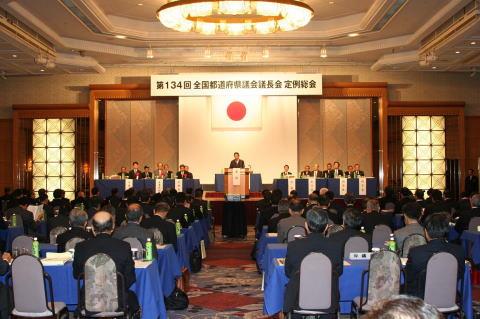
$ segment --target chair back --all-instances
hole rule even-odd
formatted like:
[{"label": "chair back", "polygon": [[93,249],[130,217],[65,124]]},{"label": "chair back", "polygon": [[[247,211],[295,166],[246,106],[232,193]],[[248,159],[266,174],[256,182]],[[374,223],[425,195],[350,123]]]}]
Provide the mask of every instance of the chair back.
[{"label": "chair back", "polygon": [[78,237],[74,237],[72,238],[66,242],[65,247],[65,251],[67,251],[71,249],[75,249],[75,246],[80,242],[82,242],[86,239]]},{"label": "chair back", "polygon": [[368,290],[368,304],[373,304],[381,300],[388,299],[394,295],[398,295],[400,291],[401,269],[401,262],[399,257],[395,252],[384,250],[379,251],[371,256],[369,267]]},{"label": "chair back", "polygon": [[351,253],[355,252],[356,253],[363,252],[367,252],[369,251],[369,247],[368,242],[365,238],[358,236],[353,236],[355,237],[350,237],[346,242],[344,246],[344,258],[349,258],[350,254]]},{"label": "chair back", "polygon": [[333,234],[340,231],[344,229],[345,228],[341,225],[335,224],[331,225],[329,225],[326,231],[326,236],[329,237]]},{"label": "chair back", "polygon": [[470,220],[468,227],[468,230],[471,231],[477,232],[479,231],[480,221],[480,217],[472,217]]},{"label": "chair back", "polygon": [[33,239],[30,237],[23,235],[22,235],[15,238],[12,243],[12,251],[17,250],[19,255],[20,254],[27,254],[25,253],[31,254],[32,250]]},{"label": "chair back", "polygon": [[137,249],[138,251],[142,251],[143,249],[143,247],[141,243],[137,238],[133,237],[127,237],[122,240],[130,244],[131,249]]},{"label": "chair back", "polygon": [[410,249],[418,246],[425,245],[427,242],[424,236],[423,236],[419,234],[412,234],[405,238],[405,239],[403,243],[401,256],[404,258],[407,258],[409,253]]},{"label": "chair back", "polygon": [[433,255],[429,260],[427,264],[426,273],[424,298],[425,302],[439,308],[449,308],[455,306],[457,287],[457,280],[458,264],[456,259],[451,253],[441,252]]},{"label": "chair back", "polygon": [[306,310],[318,310],[331,308],[332,303],[332,270],[332,264],[329,258],[322,253],[317,253],[313,252],[308,255],[302,260],[300,268],[299,308]]},{"label": "chair back", "polygon": [[389,240],[392,231],[389,226],[380,224],[381,225],[376,225],[373,231],[372,236],[372,246],[374,247],[381,248],[385,246],[385,242]]},{"label": "chair back", "polygon": [[15,310],[18,312],[35,314],[38,313],[44,313],[48,312],[47,305],[43,266],[37,258],[31,255],[22,255],[15,258],[12,263],[11,268],[12,282]]},{"label": "chair back", "polygon": [[68,228],[60,226],[58,227],[56,227],[51,230],[49,236],[50,240],[50,244],[56,244],[56,242],[57,236],[61,234],[66,232]]},{"label": "chair back", "polygon": [[114,261],[107,255],[102,253],[98,253],[87,259],[84,267],[85,291],[85,310],[88,312],[114,312],[118,310],[119,306],[117,271]]},{"label": "chair back", "polygon": [[291,242],[291,241],[295,240],[295,236],[298,235],[302,236],[302,237],[306,236],[306,231],[305,227],[297,225],[298,226],[292,226],[287,232],[287,237],[286,235],[287,242]]},{"label": "chair back", "polygon": [[163,235],[160,230],[156,228],[153,228],[149,230],[151,230],[153,234],[153,238],[156,244],[161,245],[163,244],[164,238],[163,240]]}]

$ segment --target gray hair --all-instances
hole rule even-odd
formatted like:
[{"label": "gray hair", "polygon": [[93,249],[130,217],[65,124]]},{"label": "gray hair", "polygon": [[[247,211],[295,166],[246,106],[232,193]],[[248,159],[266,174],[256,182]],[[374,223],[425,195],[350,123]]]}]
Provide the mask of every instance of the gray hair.
[{"label": "gray hair", "polygon": [[280,214],[283,213],[288,213],[289,211],[289,206],[290,204],[288,200],[287,199],[283,199],[279,201],[278,206],[278,211]]},{"label": "gray hair", "polygon": [[88,219],[88,216],[86,212],[78,208],[75,208],[70,211],[69,216],[69,221],[71,226],[75,227],[79,227],[84,226]]},{"label": "gray hair", "polygon": [[471,197],[471,205],[475,207],[480,207],[480,194],[476,194]]},{"label": "gray hair", "polygon": [[371,200],[368,200],[366,207],[368,212],[369,211],[374,211],[378,212],[380,209],[379,203],[378,200],[374,199],[370,199]]}]

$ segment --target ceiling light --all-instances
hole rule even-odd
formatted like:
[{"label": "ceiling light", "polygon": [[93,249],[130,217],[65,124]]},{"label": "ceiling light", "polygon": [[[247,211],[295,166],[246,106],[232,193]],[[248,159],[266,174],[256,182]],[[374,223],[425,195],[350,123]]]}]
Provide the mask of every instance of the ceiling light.
[{"label": "ceiling light", "polygon": [[143,6],[143,3],[137,3],[137,6]]},{"label": "ceiling light", "polygon": [[210,58],[212,57],[211,50],[210,48],[205,48],[204,53],[204,57],[206,58]]},{"label": "ceiling light", "polygon": [[321,48],[320,53],[320,57],[323,58],[327,58],[328,56],[326,47],[325,46]]},{"label": "ceiling light", "polygon": [[333,1],[329,1],[329,4],[332,5],[336,2]]},{"label": "ceiling light", "polygon": [[433,68],[434,70],[438,68],[436,66],[432,66],[432,70]]},{"label": "ceiling light", "polygon": [[126,36],[124,35],[115,35],[115,38],[122,39],[126,39]]},{"label": "ceiling light", "polygon": [[147,48],[146,58],[149,59],[153,59],[154,57],[153,51],[150,47],[148,50]]},{"label": "ceiling light", "polygon": [[262,57],[265,58],[269,58],[269,49],[267,48],[263,48],[262,53]]},{"label": "ceiling light", "polygon": [[17,58],[17,55],[16,54],[12,54],[13,59],[14,58]]},{"label": "ceiling light", "polygon": [[359,33],[350,33],[349,32],[348,37],[355,37],[359,36]]},{"label": "ceiling light", "polygon": [[462,52],[458,51],[455,51],[456,54],[460,54]]},{"label": "ceiling light", "polygon": [[164,4],[157,12],[157,17],[165,27],[182,32],[195,32],[206,35],[223,34],[232,35],[255,34],[268,34],[280,31],[292,31],[307,25],[313,16],[314,11],[310,6],[303,2],[296,0],[234,0],[230,1],[218,0],[176,0]]},{"label": "ceiling light", "polygon": [[40,72],[44,72],[45,70],[44,69],[40,69]]},{"label": "ceiling light", "polygon": [[473,41],[469,43],[472,45],[476,45],[476,41]]}]

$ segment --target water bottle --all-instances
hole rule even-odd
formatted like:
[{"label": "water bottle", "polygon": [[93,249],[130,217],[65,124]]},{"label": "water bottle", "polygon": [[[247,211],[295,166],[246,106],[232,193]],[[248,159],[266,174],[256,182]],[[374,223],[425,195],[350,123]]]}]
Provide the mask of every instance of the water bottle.
[{"label": "water bottle", "polygon": [[14,212],[14,214],[12,214],[11,219],[12,227],[16,227],[17,225],[17,216]]},{"label": "water bottle", "polygon": [[188,223],[189,222],[188,217],[188,216],[185,212],[184,217],[185,221]]},{"label": "water bottle", "polygon": [[39,256],[39,243],[37,237],[34,237],[32,244],[32,255],[38,258],[39,258],[40,254]]},{"label": "water bottle", "polygon": [[390,251],[396,252],[397,248],[396,250],[396,243],[394,237],[394,235],[392,234],[390,234],[390,240],[388,242],[387,246]]},{"label": "water bottle", "polygon": [[362,226],[360,231],[363,233],[365,233],[365,229],[364,226]]},{"label": "water bottle", "polygon": [[84,203],[81,203],[80,206],[80,208],[83,212],[85,210]]},{"label": "water bottle", "polygon": [[176,226],[176,232],[177,236],[181,234],[181,231],[182,227],[180,221],[177,219],[175,226]]},{"label": "water bottle", "polygon": [[145,260],[148,261],[152,261],[153,259],[153,245],[150,238],[147,238],[146,247],[146,253]]}]

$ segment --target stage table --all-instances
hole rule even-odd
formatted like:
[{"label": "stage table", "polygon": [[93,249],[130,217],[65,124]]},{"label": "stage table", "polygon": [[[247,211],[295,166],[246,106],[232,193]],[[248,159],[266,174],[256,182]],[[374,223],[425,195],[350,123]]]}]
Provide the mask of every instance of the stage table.
[{"label": "stage table", "polygon": [[[107,179],[102,179],[100,180],[95,180],[94,184],[99,190],[101,196],[105,198],[110,195],[113,188],[118,188],[119,193],[117,194],[122,197],[125,190],[125,180]],[[133,188],[137,191],[147,189],[151,189],[155,193],[155,179],[133,179]],[[189,188],[195,189],[200,187],[200,183],[199,179],[184,179],[183,184],[182,191],[185,192]],[[163,179],[163,189],[171,188],[175,188],[175,179]]]},{"label": "stage table", "polygon": [[[250,192],[261,192],[262,184],[261,174],[255,173],[251,173],[250,176]],[[215,191],[218,192],[224,192],[224,174],[215,174]]]},{"label": "stage table", "polygon": [[[284,266],[277,263],[276,259],[272,259],[267,267],[271,268],[266,272],[264,294],[264,313],[271,316],[282,311],[286,284],[287,284],[289,279],[285,275]],[[347,315],[351,310],[351,302],[355,297],[360,296],[361,286],[361,278],[363,270],[368,269],[368,261],[357,261],[347,260],[351,265],[343,267],[343,273],[339,279],[340,303],[340,312]],[[466,263],[464,275],[464,285],[462,295],[463,310],[467,319],[473,319],[471,276],[470,274],[471,270],[470,264]]]},{"label": "stage table", "polygon": [[5,250],[7,251],[11,251],[12,245],[13,240],[17,237],[23,235],[24,235],[24,228],[22,227],[7,227],[9,228],[0,230],[0,239],[4,241],[5,243]]},{"label": "stage table", "polygon": [[476,265],[480,264],[480,232],[474,231],[472,231],[464,230],[460,238],[465,252],[465,256],[472,259],[473,263]]},{"label": "stage table", "polygon": [[159,275],[162,286],[163,295],[168,296],[172,293],[175,287],[177,278],[182,276],[181,269],[177,256],[172,245],[168,244],[164,245],[157,249],[158,256],[157,259]]},{"label": "stage table", "polygon": [[264,268],[268,265],[264,265],[263,263],[265,250],[268,244],[275,243],[279,242],[278,241],[278,237],[277,233],[265,233],[265,234],[261,236],[258,242],[257,246],[256,257],[256,261],[258,266],[261,271],[264,271]]},{"label": "stage table", "polygon": [[[328,179],[320,178],[316,178],[316,185],[315,189],[318,190],[322,188],[327,188],[333,192],[337,198],[344,196],[339,194],[340,183],[340,179],[336,178]],[[308,179],[305,178],[301,179],[295,179],[295,188],[300,198],[308,198],[309,193],[308,190]],[[377,179],[372,177],[371,179],[370,177],[366,179],[366,196],[370,196],[373,197],[377,195]],[[274,179],[273,184],[273,189],[280,189],[284,196],[288,196],[288,179]],[[347,191],[355,196],[359,197],[359,190],[358,179],[347,179]]]}]

